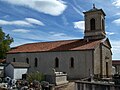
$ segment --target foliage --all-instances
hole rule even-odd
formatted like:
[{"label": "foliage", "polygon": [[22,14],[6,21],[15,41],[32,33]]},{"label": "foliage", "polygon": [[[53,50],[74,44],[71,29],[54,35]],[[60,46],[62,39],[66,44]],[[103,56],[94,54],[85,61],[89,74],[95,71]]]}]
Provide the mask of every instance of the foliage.
[{"label": "foliage", "polygon": [[8,33],[7,36],[3,31],[1,27],[0,30],[0,59],[4,59],[6,56],[6,51],[7,53],[10,49],[10,45],[13,41],[13,38],[10,37]]},{"label": "foliage", "polygon": [[35,80],[40,82],[44,80],[45,78],[43,74],[37,71],[38,72],[33,72],[27,75],[27,79],[29,82],[33,82]]}]

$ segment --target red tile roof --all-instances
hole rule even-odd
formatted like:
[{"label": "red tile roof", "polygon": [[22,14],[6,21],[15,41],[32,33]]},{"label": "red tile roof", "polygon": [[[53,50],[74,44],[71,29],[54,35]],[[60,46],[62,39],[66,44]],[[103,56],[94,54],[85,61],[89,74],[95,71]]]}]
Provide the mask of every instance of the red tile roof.
[{"label": "red tile roof", "polygon": [[32,43],[21,45],[17,47],[11,49],[8,53],[13,53],[28,52],[36,52],[51,51],[65,51],[80,50],[86,50],[93,49],[102,42],[102,40],[98,40],[92,41],[87,42],[87,41],[83,39],[80,39],[76,40],[68,40],[58,41],[46,42]]},{"label": "red tile roof", "polygon": [[120,60],[113,60],[112,63],[114,65],[120,65]]}]

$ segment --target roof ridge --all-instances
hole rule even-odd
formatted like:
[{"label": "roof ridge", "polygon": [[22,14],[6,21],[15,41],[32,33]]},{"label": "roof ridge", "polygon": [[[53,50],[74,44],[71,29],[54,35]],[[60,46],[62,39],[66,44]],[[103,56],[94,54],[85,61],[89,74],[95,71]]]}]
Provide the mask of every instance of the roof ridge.
[{"label": "roof ridge", "polygon": [[15,53],[30,52],[40,52],[49,51],[47,52],[52,51],[67,51],[65,50],[69,51],[82,50],[88,50],[88,49],[90,50],[95,48],[97,44],[98,45],[100,42],[101,44],[102,39],[98,40],[90,41],[88,42],[84,39],[75,39],[73,40],[66,40],[52,41],[44,42],[30,43],[24,44],[13,48],[7,53]]}]

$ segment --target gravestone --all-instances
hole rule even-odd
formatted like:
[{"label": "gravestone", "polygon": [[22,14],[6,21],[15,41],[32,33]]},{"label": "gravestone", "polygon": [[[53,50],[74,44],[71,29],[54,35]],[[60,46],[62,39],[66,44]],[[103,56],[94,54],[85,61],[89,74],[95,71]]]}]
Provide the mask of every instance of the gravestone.
[{"label": "gravestone", "polygon": [[59,85],[62,84],[68,83],[67,78],[67,73],[61,72],[56,72],[54,68],[53,71],[54,72],[50,75],[46,75],[46,81],[47,81],[51,84]]}]

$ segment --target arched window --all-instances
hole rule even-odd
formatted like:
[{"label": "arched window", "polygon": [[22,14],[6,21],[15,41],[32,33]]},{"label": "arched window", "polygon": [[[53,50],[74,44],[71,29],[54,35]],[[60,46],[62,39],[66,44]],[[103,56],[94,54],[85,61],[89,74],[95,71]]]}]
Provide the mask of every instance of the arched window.
[{"label": "arched window", "polygon": [[95,19],[93,17],[90,21],[90,26],[91,30],[95,30]]},{"label": "arched window", "polygon": [[30,64],[29,63],[29,59],[27,58],[26,58],[26,63]]},{"label": "arched window", "polygon": [[13,58],[13,62],[15,62],[15,58]]},{"label": "arched window", "polygon": [[55,68],[58,68],[59,66],[59,60],[56,56],[55,61]]},{"label": "arched window", "polygon": [[72,56],[70,59],[70,68],[74,68],[74,58]]},{"label": "arched window", "polygon": [[102,18],[102,30],[105,30],[104,20]]},{"label": "arched window", "polygon": [[37,66],[38,60],[39,59],[35,58],[35,63],[34,64],[36,68]]},{"label": "arched window", "polygon": [[109,67],[108,62],[106,62],[106,73],[107,79],[109,77],[108,75],[109,71],[108,73]]}]

